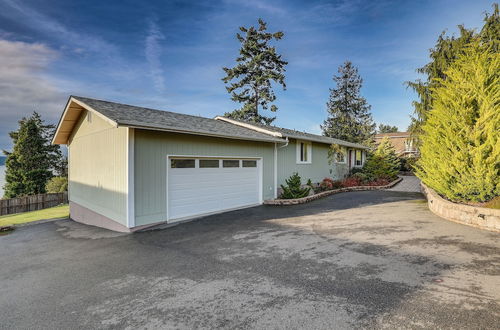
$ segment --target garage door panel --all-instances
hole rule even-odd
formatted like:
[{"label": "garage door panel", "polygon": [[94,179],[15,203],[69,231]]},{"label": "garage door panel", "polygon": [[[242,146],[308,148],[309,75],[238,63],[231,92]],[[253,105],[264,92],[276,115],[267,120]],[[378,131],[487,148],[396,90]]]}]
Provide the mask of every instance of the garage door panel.
[{"label": "garage door panel", "polygon": [[[198,168],[200,162],[196,161],[196,168],[169,168],[167,188],[168,190],[168,198],[169,218],[174,219],[221,211],[260,203],[260,174],[259,167],[247,168],[240,167]],[[258,166],[261,164],[257,161]]]}]

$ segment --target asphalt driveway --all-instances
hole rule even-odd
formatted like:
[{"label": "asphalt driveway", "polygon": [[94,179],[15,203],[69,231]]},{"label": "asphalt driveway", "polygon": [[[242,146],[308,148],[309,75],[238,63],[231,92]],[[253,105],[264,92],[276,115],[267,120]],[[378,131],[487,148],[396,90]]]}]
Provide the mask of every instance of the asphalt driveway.
[{"label": "asphalt driveway", "polygon": [[23,227],[6,236],[0,236],[0,328],[36,328],[59,329],[94,328],[227,328],[280,329],[413,328],[494,329],[500,324],[500,234],[484,231],[445,221],[429,212],[420,194],[389,191],[368,191],[339,194],[307,204],[288,207],[262,206],[209,217],[167,229],[124,235],[66,220]]}]

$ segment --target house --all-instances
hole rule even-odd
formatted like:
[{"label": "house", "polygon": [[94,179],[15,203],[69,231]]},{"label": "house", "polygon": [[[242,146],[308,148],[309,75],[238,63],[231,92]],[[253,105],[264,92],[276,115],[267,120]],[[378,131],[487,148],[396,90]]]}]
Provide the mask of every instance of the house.
[{"label": "house", "polygon": [[[366,147],[361,145],[317,135],[281,128],[252,124],[219,117],[212,119],[110,102],[71,95],[60,119],[52,143],[68,145],[69,173],[69,197],[71,218],[77,221],[118,231],[129,232],[164,222],[170,223],[213,213],[261,204],[265,200],[277,197],[279,186],[294,172],[298,172],[304,181],[320,182],[324,177],[343,178],[351,168],[363,165]],[[331,165],[328,160],[328,149],[333,142],[342,148]]]},{"label": "house", "polygon": [[396,154],[400,157],[414,157],[418,156],[418,150],[416,144],[414,140],[409,132],[397,132],[393,133],[382,133],[374,135],[375,144],[378,145],[386,136],[396,151]]}]

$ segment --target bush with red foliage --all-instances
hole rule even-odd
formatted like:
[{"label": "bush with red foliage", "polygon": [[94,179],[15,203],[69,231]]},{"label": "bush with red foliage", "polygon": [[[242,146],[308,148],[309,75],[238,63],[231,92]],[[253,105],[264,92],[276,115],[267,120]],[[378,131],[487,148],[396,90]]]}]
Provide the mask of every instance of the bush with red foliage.
[{"label": "bush with red foliage", "polygon": [[359,186],[363,185],[363,184],[362,180],[358,177],[351,176],[346,178],[342,181],[342,186],[345,187],[350,187]]},{"label": "bush with red foliage", "polygon": [[382,186],[387,185],[391,182],[387,179],[381,178],[374,180],[370,182],[364,183],[364,185],[369,186]]},{"label": "bush with red foliage", "polygon": [[351,176],[343,180],[342,183],[343,187],[367,186],[381,186],[389,184],[390,182],[389,180],[381,178],[371,181],[364,181],[360,178],[355,176]]},{"label": "bush with red foliage", "polygon": [[325,191],[330,190],[342,188],[342,184],[340,181],[336,181],[330,178],[324,178],[317,188],[317,192]]}]

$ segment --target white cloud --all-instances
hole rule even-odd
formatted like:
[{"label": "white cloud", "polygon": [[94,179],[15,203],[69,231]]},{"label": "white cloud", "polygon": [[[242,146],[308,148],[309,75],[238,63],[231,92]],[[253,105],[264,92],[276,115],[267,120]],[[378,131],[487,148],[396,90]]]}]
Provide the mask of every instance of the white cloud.
[{"label": "white cloud", "polygon": [[17,127],[17,122],[21,117],[29,115],[32,111],[37,111],[49,122],[55,122],[60,114],[61,107],[66,97],[45,73],[49,65],[58,55],[55,51],[40,43],[28,43],[16,41],[0,40],[0,148],[8,147],[7,133]]},{"label": "white cloud", "polygon": [[155,88],[160,92],[163,92],[165,89],[164,72],[161,65],[161,59],[162,51],[160,41],[165,39],[158,26],[155,21],[150,21],[148,34],[145,41],[145,54],[150,70],[150,76],[152,77]]},{"label": "white cloud", "polygon": [[114,46],[108,42],[98,37],[76,32],[68,28],[49,16],[43,14],[33,8],[16,1],[8,0],[4,0],[0,5],[1,12],[0,15],[11,18],[15,17],[19,21],[33,29],[47,34],[49,37],[63,41],[66,45],[71,44],[78,48],[80,52],[86,51],[101,54],[111,58],[117,56],[118,52]]}]

